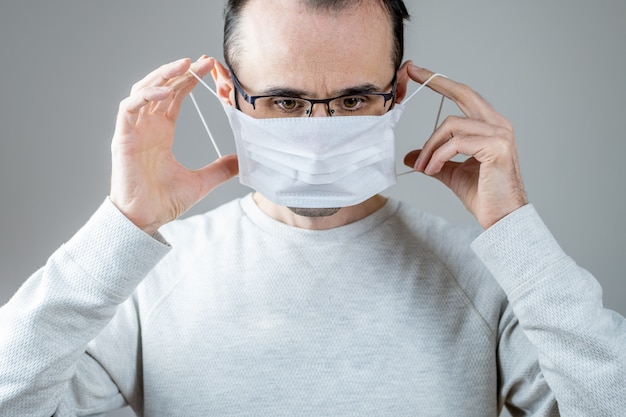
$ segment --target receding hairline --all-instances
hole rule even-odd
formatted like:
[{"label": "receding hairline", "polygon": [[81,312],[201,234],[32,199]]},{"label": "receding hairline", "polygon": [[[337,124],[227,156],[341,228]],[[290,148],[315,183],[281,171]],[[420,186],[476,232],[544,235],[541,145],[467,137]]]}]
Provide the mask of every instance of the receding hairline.
[{"label": "receding hairline", "polygon": [[[410,16],[402,0],[395,2],[387,0],[297,0],[313,12],[322,12],[337,13],[350,8],[364,5],[377,6],[388,18],[393,36],[392,60],[396,68],[399,68],[403,57],[404,47],[404,21],[410,20]],[[237,29],[241,17],[251,0],[242,0],[236,1],[228,0],[224,10],[225,23],[224,30],[224,57],[227,65],[236,71],[238,63],[237,56],[241,54],[243,48],[242,43],[242,31]]]}]

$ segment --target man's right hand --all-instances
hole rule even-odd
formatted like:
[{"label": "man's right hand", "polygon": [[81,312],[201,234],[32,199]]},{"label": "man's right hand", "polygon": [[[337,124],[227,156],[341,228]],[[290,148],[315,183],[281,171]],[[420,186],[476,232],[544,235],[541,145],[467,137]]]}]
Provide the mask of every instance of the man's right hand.
[{"label": "man's right hand", "polygon": [[204,197],[214,188],[236,175],[238,171],[236,155],[227,155],[198,170],[189,170],[177,161],[172,152],[175,126],[183,100],[193,89],[198,81],[187,70],[191,68],[202,78],[214,68],[215,59],[204,56],[192,65],[189,59],[184,59],[161,66],[132,87],[130,95],[120,103],[112,146],[112,173],[110,198],[117,208],[136,225],[151,235],[161,226],[175,219]]}]

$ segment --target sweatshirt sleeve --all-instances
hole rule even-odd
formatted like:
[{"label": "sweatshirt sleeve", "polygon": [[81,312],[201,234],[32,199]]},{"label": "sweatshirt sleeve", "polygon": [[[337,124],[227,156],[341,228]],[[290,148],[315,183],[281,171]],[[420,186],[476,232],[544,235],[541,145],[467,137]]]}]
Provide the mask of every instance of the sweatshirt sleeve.
[{"label": "sweatshirt sleeve", "polygon": [[541,369],[557,400],[561,416],[622,416],[626,407],[626,320],[618,314],[603,307],[601,287],[594,277],[578,265],[563,252],[532,206],[527,205],[506,217],[478,237],[472,244],[472,248],[485,264],[505,291],[522,328],[536,349]]},{"label": "sweatshirt sleeve", "polygon": [[[28,279],[6,305],[0,309],[0,415],[8,417],[52,416],[75,387],[71,387],[71,381],[76,380],[76,373],[88,372],[92,384],[101,383],[109,377],[103,369],[101,373],[85,352],[89,342],[98,335],[116,313],[118,306],[128,298],[141,281],[170,249],[160,235],[149,236],[135,226],[107,199],[81,230],[51,256],[45,266]],[[102,398],[98,400],[112,402],[111,398]],[[97,404],[88,404],[93,409],[98,409]]]}]

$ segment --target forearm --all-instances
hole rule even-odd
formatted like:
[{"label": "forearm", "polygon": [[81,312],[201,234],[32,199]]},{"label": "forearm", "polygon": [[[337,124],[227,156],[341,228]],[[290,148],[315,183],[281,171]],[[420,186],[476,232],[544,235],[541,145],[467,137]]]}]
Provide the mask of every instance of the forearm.
[{"label": "forearm", "polygon": [[526,206],[507,217],[483,234],[474,242],[472,247],[489,268],[505,291],[524,331],[537,350],[542,371],[559,404],[562,415],[620,415],[626,407],[626,326],[624,318],[613,312],[603,308],[599,283],[587,272],[581,268],[563,252],[531,206]]},{"label": "forearm", "polygon": [[51,415],[55,412],[88,342],[98,334],[114,315],[118,305],[131,295],[138,284],[168,250],[167,246],[138,230],[106,201],[90,220],[71,240],[52,255],[45,266],[32,276],[0,311],[0,416],[31,416]]}]

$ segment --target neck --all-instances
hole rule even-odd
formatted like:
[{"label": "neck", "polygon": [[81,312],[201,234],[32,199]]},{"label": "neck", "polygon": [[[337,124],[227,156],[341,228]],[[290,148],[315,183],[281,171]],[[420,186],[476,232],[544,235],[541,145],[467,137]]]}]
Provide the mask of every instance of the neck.
[{"label": "neck", "polygon": [[365,201],[357,205],[342,208],[332,215],[320,217],[310,217],[298,215],[286,207],[277,205],[268,200],[257,192],[253,196],[254,201],[263,212],[274,219],[290,226],[311,230],[323,230],[330,229],[346,225],[362,219],[373,213],[385,205],[387,199],[380,195],[376,195]]}]

